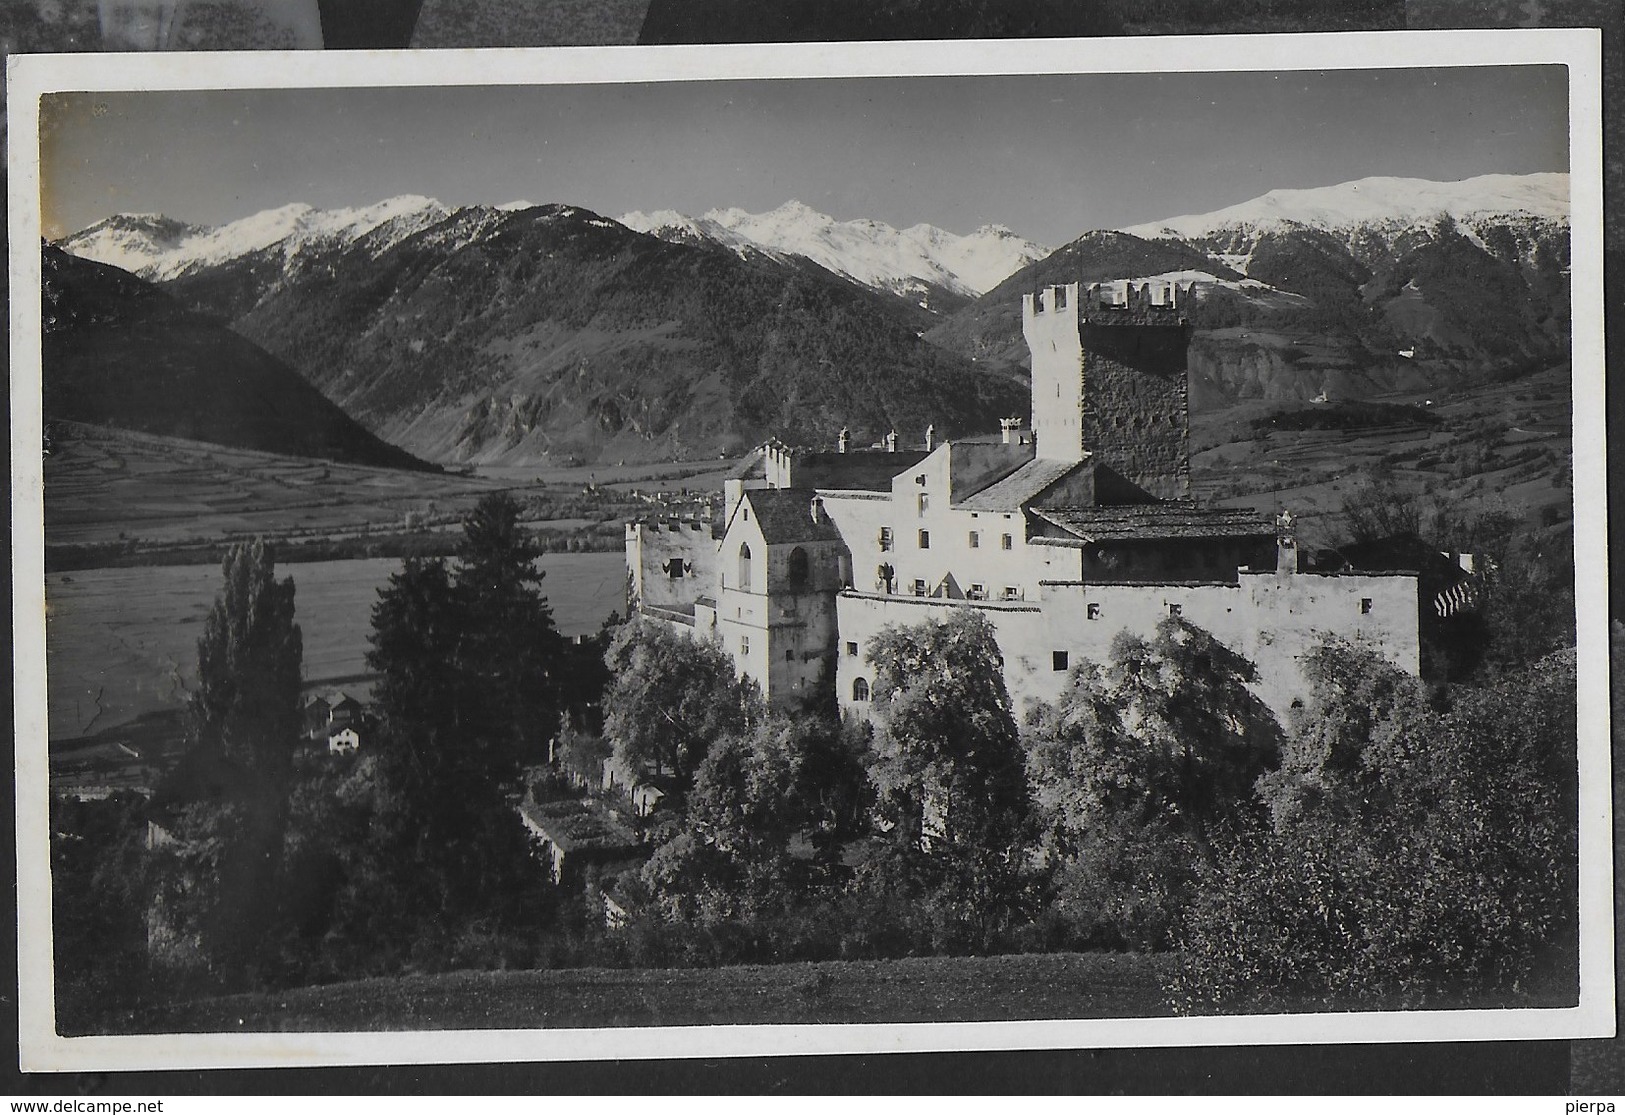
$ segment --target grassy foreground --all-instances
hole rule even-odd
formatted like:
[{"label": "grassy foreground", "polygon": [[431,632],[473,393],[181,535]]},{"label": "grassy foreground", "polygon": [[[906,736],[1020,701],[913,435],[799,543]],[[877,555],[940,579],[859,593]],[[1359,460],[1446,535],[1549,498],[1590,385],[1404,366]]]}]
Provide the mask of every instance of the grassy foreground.
[{"label": "grassy foreground", "polygon": [[1167,1015],[1160,984],[1172,957],[1129,954],[1091,953],[813,963],[697,969],[579,969],[540,971],[468,972],[380,979],[171,1004],[112,1020],[118,1032],[374,1031],[430,1029],[902,1022],[975,1021]]}]

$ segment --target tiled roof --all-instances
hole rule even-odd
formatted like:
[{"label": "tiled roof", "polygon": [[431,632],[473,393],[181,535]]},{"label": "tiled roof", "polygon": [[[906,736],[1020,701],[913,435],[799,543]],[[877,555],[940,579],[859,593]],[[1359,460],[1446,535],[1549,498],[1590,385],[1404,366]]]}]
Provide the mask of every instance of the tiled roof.
[{"label": "tiled roof", "polygon": [[1186,504],[1169,503],[1137,505],[1072,508],[1048,508],[1035,510],[1034,515],[1073,536],[1088,541],[1166,540],[1274,535],[1274,526],[1264,517],[1250,509],[1201,509]]},{"label": "tiled roof", "polygon": [[817,493],[811,488],[797,488],[748,489],[744,497],[754,515],[765,540],[771,545],[842,540],[839,531],[826,514],[816,523],[810,511]]},{"label": "tiled roof", "polygon": [[958,503],[957,507],[975,511],[1019,511],[1044,491],[1077,469],[1085,466],[1089,462],[1043,459],[1035,459],[1024,465],[1008,476]]},{"label": "tiled roof", "polygon": [[873,450],[861,450],[845,453],[797,451],[791,455],[791,478],[798,487],[813,487],[829,489],[891,491],[893,477],[917,464],[928,455],[923,449],[892,452]]}]

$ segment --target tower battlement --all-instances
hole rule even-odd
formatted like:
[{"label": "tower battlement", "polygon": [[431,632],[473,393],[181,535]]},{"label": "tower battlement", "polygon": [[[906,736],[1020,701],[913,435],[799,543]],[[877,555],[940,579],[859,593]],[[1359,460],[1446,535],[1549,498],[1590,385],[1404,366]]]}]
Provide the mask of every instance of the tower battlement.
[{"label": "tower battlement", "polygon": [[1152,281],[1116,280],[1083,286],[1077,283],[1051,286],[1023,296],[1023,320],[1025,330],[1037,325],[1055,328],[1075,321],[1096,324],[1180,325],[1185,321],[1184,310],[1195,285],[1162,280]]}]

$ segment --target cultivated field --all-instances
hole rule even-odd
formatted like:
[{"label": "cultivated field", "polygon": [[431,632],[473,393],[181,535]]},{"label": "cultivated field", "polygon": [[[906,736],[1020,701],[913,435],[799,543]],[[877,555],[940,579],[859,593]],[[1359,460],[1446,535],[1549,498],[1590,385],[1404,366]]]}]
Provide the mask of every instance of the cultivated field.
[{"label": "cultivated field", "polygon": [[485,493],[503,485],[474,477],[412,473],[262,453],[105,428],[56,423],[59,433],[44,466],[46,543],[51,546],[120,542],[161,544],[217,542],[226,536],[290,537],[352,533],[370,527],[401,527],[409,514],[428,516],[465,511]]},{"label": "cultivated field", "polygon": [[[141,714],[182,707],[196,674],[196,643],[220,584],[220,571],[212,565],[83,570],[47,575],[49,712],[52,739],[77,737],[128,722]],[[307,685],[342,684],[366,691],[352,681],[367,674],[364,657],[375,595],[401,563],[387,558],[282,565],[278,572],[295,580],[297,617],[303,634]],[[595,632],[611,611],[624,610],[625,559],[617,553],[546,554],[538,564],[547,574],[543,584],[560,630],[569,635]]]},{"label": "cultivated field", "polygon": [[1338,528],[1335,518],[1362,475],[1383,474],[1401,489],[1421,493],[1443,506],[1505,509],[1534,528],[1572,523],[1571,440],[1571,379],[1566,364],[1453,395],[1395,394],[1374,401],[1397,412],[1412,410],[1418,419],[1351,428],[1291,428],[1330,419],[1340,404],[1250,402],[1192,418],[1192,477],[1194,494],[1223,506],[1250,506],[1271,513],[1287,507],[1298,517],[1303,536],[1314,546],[1330,543]]},{"label": "cultivated field", "polygon": [[545,971],[465,972],[373,980],[172,1004],[107,1021],[117,1030],[131,1032],[341,1031],[747,1024],[891,1023],[1154,1016],[1171,1014],[1161,987],[1173,959],[1167,955],[1093,953],[810,963],[706,969],[569,969]]}]

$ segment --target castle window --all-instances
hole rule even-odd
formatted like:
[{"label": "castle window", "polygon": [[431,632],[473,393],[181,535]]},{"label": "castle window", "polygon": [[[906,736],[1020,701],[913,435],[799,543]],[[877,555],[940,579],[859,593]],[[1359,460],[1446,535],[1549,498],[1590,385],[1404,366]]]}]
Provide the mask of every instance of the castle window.
[{"label": "castle window", "polygon": [[984,585],[977,583],[973,583],[970,587],[967,595],[970,600],[986,600],[986,590]]},{"label": "castle window", "polygon": [[847,641],[845,644],[845,652],[848,657],[856,657],[858,654],[858,643],[854,641]]},{"label": "castle window", "polygon": [[787,584],[792,588],[800,588],[805,586],[809,579],[809,559],[805,550],[797,545],[788,556],[786,570]]},{"label": "castle window", "polygon": [[1372,613],[1373,608],[1373,598],[1361,598],[1360,603],[1360,614],[1364,615]]},{"label": "castle window", "polygon": [[669,579],[675,580],[680,579],[685,575],[686,566],[683,558],[671,558],[665,564],[665,570]]},{"label": "castle window", "polygon": [[877,567],[877,591],[885,593],[891,593],[895,575],[893,567],[888,564],[882,564]]},{"label": "castle window", "polygon": [[976,531],[970,531],[968,537],[969,547],[973,549],[979,548],[980,544],[980,532]]},{"label": "castle window", "polygon": [[749,636],[742,636],[740,640],[740,653],[747,656],[750,652],[750,643]]},{"label": "castle window", "polygon": [[738,585],[740,589],[748,590],[752,588],[751,551],[749,545],[746,543],[741,545],[738,556],[737,568],[738,576]]},{"label": "castle window", "polygon": [[1086,612],[1088,620],[1098,620],[1101,615],[1101,605],[1097,602],[1091,602],[1087,604]]},{"label": "castle window", "polygon": [[1003,534],[1001,537],[1001,549],[1008,551],[1013,549],[1013,538],[1011,534]]},{"label": "castle window", "polygon": [[929,508],[929,494],[923,492],[918,494],[917,500],[918,504],[918,512],[923,515]]},{"label": "castle window", "polygon": [[925,474],[917,474],[914,479],[916,484],[920,486],[925,486],[927,482],[927,478]]},{"label": "castle window", "polygon": [[1007,601],[1015,601],[1020,599],[1020,594],[1018,588],[1011,586],[1006,586],[1003,591],[1003,599]]},{"label": "castle window", "polygon": [[1063,650],[1052,651],[1052,671],[1057,672],[1065,672],[1069,667],[1069,655],[1067,651]]},{"label": "castle window", "polygon": [[928,530],[922,529],[918,531],[918,546],[921,550],[930,548],[930,534]]},{"label": "castle window", "polygon": [[793,648],[787,648],[784,653],[785,662],[794,662],[794,653]]},{"label": "castle window", "polygon": [[854,702],[866,702],[870,700],[870,686],[866,679],[862,677],[854,678],[852,690],[852,698]]},{"label": "castle window", "polygon": [[879,530],[878,539],[879,549],[883,552],[891,550],[893,546],[893,536],[891,528],[883,526]]},{"label": "castle window", "polygon": [[1168,609],[1170,617],[1180,617],[1182,614],[1182,605],[1178,603],[1168,603]]},{"label": "castle window", "polygon": [[917,578],[913,583],[913,594],[917,597],[925,597],[927,594],[927,585],[925,580]]}]

